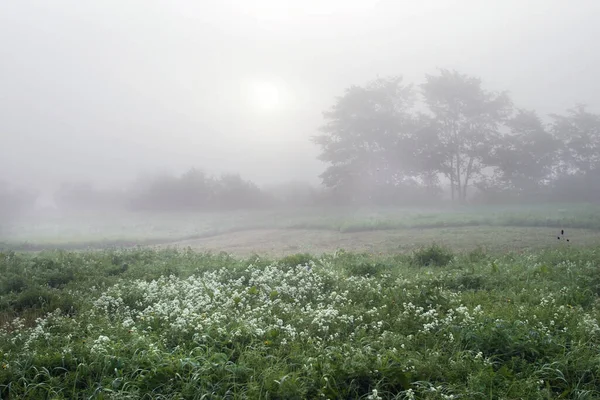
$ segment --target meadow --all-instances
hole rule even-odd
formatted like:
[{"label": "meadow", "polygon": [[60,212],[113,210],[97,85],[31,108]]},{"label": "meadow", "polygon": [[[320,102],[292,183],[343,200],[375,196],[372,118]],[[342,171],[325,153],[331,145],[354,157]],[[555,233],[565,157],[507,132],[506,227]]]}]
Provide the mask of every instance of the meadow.
[{"label": "meadow", "polygon": [[[310,220],[304,217],[304,223],[322,223],[327,235],[337,228],[336,235],[392,235],[392,242],[426,231],[422,242],[408,242],[385,251],[364,251],[348,245],[347,250],[295,253],[293,248],[276,257],[264,252],[249,255],[198,251],[182,242],[176,247],[117,247],[100,250],[62,250],[22,251],[6,248],[0,252],[0,398],[36,399],[314,399],[509,399],[600,398],[600,256],[592,206],[547,213],[534,209],[474,210],[469,213],[416,211],[402,215],[381,209],[369,222],[368,212]],[[275,218],[279,232],[307,230],[306,226],[291,228],[303,218]],[[463,229],[464,237],[455,243],[431,244],[436,238]],[[343,232],[331,221],[342,221],[345,226],[369,226],[369,231]],[[527,229],[526,241],[509,239],[521,229]],[[469,246],[489,232],[484,246]],[[415,227],[425,221],[442,226]],[[56,243],[72,243],[64,235]],[[450,223],[476,221],[473,226]]]},{"label": "meadow", "polygon": [[558,229],[567,228],[572,232],[576,229],[586,230],[583,236],[590,236],[590,231],[600,231],[600,204],[551,204],[553,205],[454,207],[432,208],[346,208],[312,208],[202,213],[151,213],[141,212],[119,213],[75,213],[64,215],[49,215],[15,221],[0,227],[0,248],[9,248],[19,250],[38,250],[52,248],[72,249],[164,244],[172,244],[187,240],[198,240],[231,233],[266,229],[334,232],[342,234],[387,231],[405,231],[411,229],[437,229],[483,227],[539,228],[554,232]]},{"label": "meadow", "polygon": [[37,254],[1,253],[0,260],[1,303],[0,358],[0,393],[3,398],[261,398],[268,399],[335,398],[391,399],[596,398],[600,395],[600,329],[598,325],[600,282],[597,250],[562,247],[528,254],[491,255],[479,250],[458,254],[433,245],[410,254],[377,256],[340,251],[326,256],[293,255],[275,261],[261,258],[239,259],[223,254],[206,254],[181,250],[110,250],[90,252],[49,251]]}]

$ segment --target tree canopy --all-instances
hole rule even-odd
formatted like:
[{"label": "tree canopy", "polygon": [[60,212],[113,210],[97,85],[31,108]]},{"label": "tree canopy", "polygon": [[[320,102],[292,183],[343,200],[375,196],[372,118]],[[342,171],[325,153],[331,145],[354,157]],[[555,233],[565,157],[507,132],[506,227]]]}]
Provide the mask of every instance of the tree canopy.
[{"label": "tree canopy", "polygon": [[450,198],[458,202],[466,202],[473,186],[481,193],[492,195],[509,194],[516,199],[542,195],[551,196],[561,191],[565,181],[573,182],[585,176],[588,185],[600,168],[600,116],[592,113],[582,106],[567,111],[566,115],[552,115],[547,123],[534,111],[514,107],[508,93],[486,90],[481,79],[441,68],[435,75],[426,75],[423,83],[417,86],[407,83],[399,76],[375,79],[363,86],[351,86],[336,100],[331,108],[323,113],[324,123],[314,141],[321,149],[319,159],[329,164],[321,176],[323,184],[357,201],[373,201],[410,190],[422,189],[426,195],[439,193],[441,184],[448,185]]}]

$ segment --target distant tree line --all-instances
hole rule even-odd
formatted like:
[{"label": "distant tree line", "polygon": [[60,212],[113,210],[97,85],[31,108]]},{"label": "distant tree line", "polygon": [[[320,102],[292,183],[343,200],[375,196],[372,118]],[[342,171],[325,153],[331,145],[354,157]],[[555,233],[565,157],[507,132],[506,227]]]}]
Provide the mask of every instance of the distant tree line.
[{"label": "distant tree line", "polygon": [[15,187],[3,181],[0,181],[0,230],[1,232],[3,222],[9,222],[18,217],[32,210],[38,197],[36,193],[20,188]]},{"label": "distant tree line", "polygon": [[406,183],[404,188],[411,188],[400,196],[394,196],[394,187],[387,190],[380,190],[372,194],[365,192],[357,193],[350,197],[329,188],[317,187],[303,181],[293,181],[260,187],[236,174],[229,174],[218,177],[212,177],[194,168],[178,176],[170,175],[157,175],[132,183],[125,189],[98,189],[88,182],[65,183],[54,193],[53,200],[57,210],[69,212],[104,211],[154,211],[158,212],[181,211],[209,211],[253,210],[282,207],[295,208],[301,207],[374,204],[387,205],[423,205],[425,201],[439,201],[439,197],[426,195],[430,189],[422,186],[416,181]]},{"label": "distant tree line", "polygon": [[104,189],[97,189],[92,184],[84,182],[63,184],[54,194],[54,203],[59,210],[70,211],[115,210],[142,211],[221,211],[247,209],[256,209],[280,206],[311,206],[317,204],[320,194],[318,190],[304,182],[291,182],[271,185],[267,188],[261,188],[254,183],[244,179],[239,174],[225,174],[218,177],[210,176],[195,167],[178,176],[172,175],[156,175],[133,182],[124,190]]},{"label": "distant tree line", "polygon": [[[427,75],[421,85],[406,84],[401,77],[378,78],[362,86],[350,86],[324,114],[324,124],[313,139],[321,151],[319,159],[329,164],[321,176],[323,188],[316,188],[300,181],[262,188],[234,173],[215,177],[193,168],[179,176],[159,175],[133,183],[125,190],[101,190],[86,182],[63,184],[54,195],[54,202],[59,210],[88,210],[209,211],[264,208],[277,206],[354,205],[418,205],[437,204],[443,201],[495,203],[520,202],[600,202],[600,116],[579,105],[560,115],[549,115],[545,121],[534,111],[515,107],[507,92],[494,92],[484,89],[480,79],[449,70],[441,70],[436,75]],[[0,182],[0,223],[33,210],[38,195]]]},{"label": "distant tree line", "polygon": [[461,204],[469,200],[487,202],[528,201],[600,201],[600,115],[591,113],[583,106],[578,106],[561,115],[549,115],[549,122],[544,122],[535,111],[516,108],[506,92],[493,92],[485,90],[480,79],[449,70],[440,70],[437,75],[426,75],[424,83],[417,86],[405,83],[401,77],[379,78],[363,86],[350,86],[324,114],[325,121],[314,141],[321,149],[320,159],[329,165],[321,176],[323,184],[338,195],[356,203],[388,203],[401,204],[418,198],[422,201],[436,201],[442,194],[442,186],[447,185],[450,199]]},{"label": "distant tree line", "polygon": [[255,184],[243,179],[240,175],[232,174],[223,175],[218,178],[211,177],[198,169],[191,169],[179,177],[165,176],[155,178],[137,188],[136,192],[132,194],[130,206],[135,209],[158,210],[228,210],[244,208],[256,208],[268,205],[271,199]]}]

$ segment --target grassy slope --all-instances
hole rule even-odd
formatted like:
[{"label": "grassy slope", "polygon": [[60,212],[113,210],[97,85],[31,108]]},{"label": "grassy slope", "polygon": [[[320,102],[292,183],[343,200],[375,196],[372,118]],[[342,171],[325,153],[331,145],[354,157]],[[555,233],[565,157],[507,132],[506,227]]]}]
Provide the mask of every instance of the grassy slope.
[{"label": "grassy slope", "polygon": [[558,248],[523,254],[505,254],[476,251],[456,256],[447,266],[422,266],[452,255],[438,248],[414,258],[407,255],[378,256],[340,252],[320,257],[298,255],[274,262],[258,258],[246,259],[176,250],[156,251],[48,252],[37,255],[0,253],[0,325],[0,395],[16,398],[87,398],[91,395],[134,399],[144,395],[156,398],[372,398],[479,399],[502,398],[599,398],[600,392],[599,262],[600,254],[594,247],[579,249]]}]

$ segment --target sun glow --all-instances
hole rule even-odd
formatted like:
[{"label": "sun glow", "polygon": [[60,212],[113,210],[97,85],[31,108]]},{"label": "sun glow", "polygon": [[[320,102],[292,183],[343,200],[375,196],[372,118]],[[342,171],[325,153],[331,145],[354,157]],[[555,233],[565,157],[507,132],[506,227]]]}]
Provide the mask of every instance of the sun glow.
[{"label": "sun glow", "polygon": [[281,107],[281,93],[279,88],[275,83],[264,81],[259,82],[255,82],[250,85],[248,93],[248,101],[252,107],[258,111],[265,112],[273,112]]}]

